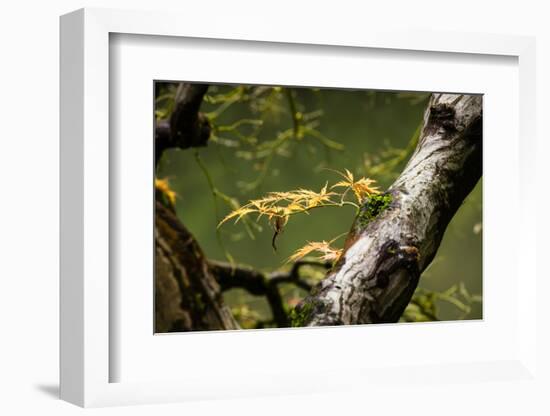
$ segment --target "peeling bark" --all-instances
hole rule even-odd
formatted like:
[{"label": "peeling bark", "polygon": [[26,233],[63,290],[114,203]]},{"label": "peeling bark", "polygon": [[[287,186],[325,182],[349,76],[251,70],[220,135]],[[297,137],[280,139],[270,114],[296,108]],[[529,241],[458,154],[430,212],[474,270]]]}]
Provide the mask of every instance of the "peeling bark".
[{"label": "peeling bark", "polygon": [[464,199],[475,186],[482,174],[482,97],[473,95],[433,94],[424,117],[424,124],[416,150],[402,173],[387,192],[392,202],[373,219],[364,215],[371,209],[367,200],[356,218],[346,241],[344,254],[334,268],[295,309],[293,324],[299,326],[334,325],[397,322],[416,289],[421,274],[431,262],[435,255],[447,226]]}]

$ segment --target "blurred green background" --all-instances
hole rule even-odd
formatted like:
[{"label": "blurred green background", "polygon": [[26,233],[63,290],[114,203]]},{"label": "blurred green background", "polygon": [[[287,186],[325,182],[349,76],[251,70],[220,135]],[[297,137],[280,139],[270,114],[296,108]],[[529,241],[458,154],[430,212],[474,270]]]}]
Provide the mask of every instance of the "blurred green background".
[{"label": "blurred green background", "polygon": [[[354,218],[354,207],[317,209],[309,215],[294,215],[278,238],[276,252],[271,248],[272,229],[264,218],[259,223],[261,229],[254,227],[254,240],[249,236],[243,224],[230,221],[217,230],[217,223],[232,210],[224,199],[212,197],[211,186],[242,204],[273,191],[287,191],[299,188],[318,190],[327,182],[333,183],[340,179],[330,169],[341,170],[348,169],[358,176],[369,176],[377,181],[383,191],[389,186],[406,164],[430,94],[375,91],[212,85],[200,110],[211,117],[214,130],[209,146],[198,150],[199,163],[194,150],[170,150],[164,154],[157,171],[157,178],[168,178],[171,187],[177,194],[177,215],[195,236],[208,258],[227,261],[228,254],[237,262],[270,272],[283,267],[287,258],[308,241],[329,240],[349,230]],[[478,319],[482,317],[482,185],[480,181],[451,222],[435,259],[422,276],[417,294],[430,304],[439,319]],[[236,312],[244,307],[244,312],[263,319],[268,317],[269,309],[264,299],[251,296],[241,290],[231,290],[225,294],[225,299]],[[172,108],[175,84],[157,84],[157,118],[167,118]],[[306,294],[289,285],[283,289],[290,306]],[[412,311],[411,320],[419,320]],[[343,238],[334,243],[341,247]]]}]

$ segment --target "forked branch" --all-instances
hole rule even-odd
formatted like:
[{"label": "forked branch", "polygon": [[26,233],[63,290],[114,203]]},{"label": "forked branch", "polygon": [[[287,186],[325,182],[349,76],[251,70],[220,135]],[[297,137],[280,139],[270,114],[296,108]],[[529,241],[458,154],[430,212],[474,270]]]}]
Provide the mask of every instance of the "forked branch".
[{"label": "forked branch", "polygon": [[208,89],[208,85],[202,84],[196,84],[180,83],[177,89],[174,108],[169,120],[161,120],[156,123],[155,132],[155,165],[157,164],[164,151],[169,148],[179,148],[184,149],[192,147],[205,147],[210,136],[211,128],[209,121],[199,110],[204,96]]},{"label": "forked branch", "polygon": [[263,273],[255,269],[244,266],[233,266],[227,263],[215,261],[209,261],[210,269],[220,285],[222,292],[234,288],[241,288],[253,295],[260,296],[265,296],[272,312],[273,320],[279,327],[288,327],[290,324],[284,301],[281,295],[280,288],[280,284],[287,283],[291,283],[308,292],[313,288],[310,283],[300,275],[300,269],[304,266],[312,266],[326,269],[330,267],[330,263],[324,262],[303,260],[294,263],[289,271],[279,271],[271,273]]}]

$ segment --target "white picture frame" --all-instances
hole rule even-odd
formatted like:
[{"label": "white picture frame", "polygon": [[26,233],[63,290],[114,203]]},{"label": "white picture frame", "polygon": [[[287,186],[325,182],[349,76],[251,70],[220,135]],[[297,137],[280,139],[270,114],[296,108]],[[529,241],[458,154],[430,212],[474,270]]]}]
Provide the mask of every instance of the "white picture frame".
[{"label": "white picture frame", "polygon": [[[534,189],[529,180],[535,168],[535,130],[535,42],[533,38],[512,36],[463,33],[435,33],[425,30],[385,30],[375,26],[329,34],[319,25],[311,24],[308,29],[287,27],[282,32],[277,24],[248,24],[245,18],[236,27],[247,28],[241,33],[235,33],[235,20],[221,19],[207,26],[176,14],[98,9],[83,9],[61,17],[61,350],[61,398],[81,406],[95,406],[182,401],[202,398],[237,397],[276,394],[291,394],[368,388],[383,391],[397,378],[404,388],[426,389],[434,382],[448,383],[459,380],[472,386],[487,381],[505,381],[515,388],[542,388],[542,382],[537,374],[536,347],[536,284],[537,275],[531,241],[535,241],[536,219],[533,215],[521,215],[513,250],[517,254],[518,269],[512,273],[524,273],[516,294],[514,319],[522,323],[514,335],[516,344],[510,353],[493,361],[484,359],[458,363],[443,361],[437,364],[419,361],[417,365],[398,368],[380,367],[354,368],[344,365],[315,373],[310,370],[299,379],[284,374],[265,371],[254,380],[222,374],[216,379],[197,376],[170,381],[153,377],[150,381],[113,381],[111,368],[119,358],[112,348],[110,326],[111,312],[116,308],[111,297],[109,248],[110,210],[110,190],[109,116],[110,76],[109,55],[111,34],[120,34],[182,38],[222,39],[226,41],[277,42],[284,51],[285,44],[314,45],[330,45],[335,48],[365,48],[389,50],[424,51],[447,54],[492,55],[516,57],[519,70],[519,113],[518,192],[520,201],[528,201]],[[321,344],[324,336],[331,336],[329,332],[293,331],[293,336],[301,338],[305,344],[312,337]],[[527,213],[526,202],[518,202],[518,210]],[[356,333],[365,329],[358,327],[350,330]],[[255,333],[246,334],[249,343]]]}]

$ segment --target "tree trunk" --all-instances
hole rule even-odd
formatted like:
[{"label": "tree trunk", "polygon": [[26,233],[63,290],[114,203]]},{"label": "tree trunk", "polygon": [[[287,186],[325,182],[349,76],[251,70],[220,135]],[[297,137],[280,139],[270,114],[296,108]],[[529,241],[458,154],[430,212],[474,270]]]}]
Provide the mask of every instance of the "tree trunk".
[{"label": "tree trunk", "polygon": [[424,117],[424,124],[416,150],[402,173],[382,198],[390,204],[386,207],[378,204],[379,200],[370,199],[362,207],[347,238],[343,255],[334,268],[292,312],[292,325],[299,326],[335,325],[393,322],[398,321],[416,289],[420,275],[434,258],[448,223],[482,175],[482,97],[473,95],[433,94]]},{"label": "tree trunk", "polygon": [[155,332],[170,332],[174,331],[238,329],[239,328],[228,307],[223,304],[220,286],[216,281],[200,247],[194,238],[169,209],[157,201],[156,208],[155,233]]}]

